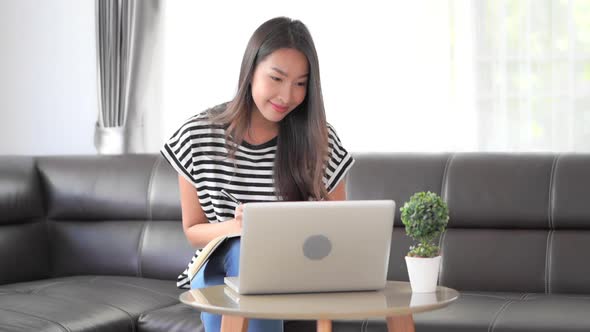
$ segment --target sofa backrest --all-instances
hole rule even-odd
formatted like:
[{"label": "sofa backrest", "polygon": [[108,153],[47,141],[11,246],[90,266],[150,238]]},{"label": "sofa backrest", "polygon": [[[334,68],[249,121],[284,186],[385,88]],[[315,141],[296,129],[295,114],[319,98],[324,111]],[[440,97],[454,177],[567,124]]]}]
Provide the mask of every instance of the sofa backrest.
[{"label": "sofa backrest", "polygon": [[0,158],[0,284],[40,279],[48,276],[50,271],[46,223],[44,221],[44,213],[42,189],[33,158],[29,157],[5,157]]},{"label": "sofa backrest", "polygon": [[[441,284],[462,290],[567,293],[590,293],[590,266],[584,262],[586,253],[590,251],[590,154],[487,154],[471,153],[449,154],[354,154],[356,162],[348,177],[348,199],[395,199],[397,207],[388,278],[394,280],[408,280],[404,257],[412,241],[406,237],[398,209],[414,192],[429,190],[440,194],[449,205],[450,217],[448,230],[439,238],[444,257],[439,280]],[[127,155],[123,156],[60,156],[39,158],[0,156],[0,284],[59,276],[84,274],[125,275],[174,280],[194,253],[183,234],[176,172],[158,155]]]},{"label": "sofa backrest", "polygon": [[123,156],[50,157],[37,158],[37,165],[45,192],[46,210],[51,257],[51,276],[61,276],[87,274],[139,276],[174,280],[185,267],[193,252],[182,231],[177,178],[173,170],[157,155],[127,155]]},{"label": "sofa backrest", "polygon": [[590,293],[590,267],[580,261],[590,249],[590,209],[588,189],[590,185],[590,155],[502,154],[463,153],[459,154],[355,154],[356,163],[348,177],[348,199],[394,199],[397,204],[396,216],[388,278],[395,280],[408,280],[404,259],[412,240],[406,237],[400,218],[399,208],[415,192],[429,190],[440,194],[448,204],[450,213],[448,229],[440,238],[443,260],[439,278],[441,284],[462,290],[564,293]]}]

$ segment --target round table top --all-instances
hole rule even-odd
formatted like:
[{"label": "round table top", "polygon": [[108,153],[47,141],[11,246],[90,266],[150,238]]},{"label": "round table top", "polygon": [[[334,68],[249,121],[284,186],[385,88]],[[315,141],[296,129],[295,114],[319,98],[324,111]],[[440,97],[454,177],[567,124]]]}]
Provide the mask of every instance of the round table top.
[{"label": "round table top", "polygon": [[396,316],[434,310],[446,306],[459,298],[459,294],[456,290],[440,286],[433,293],[412,293],[409,282],[388,281],[385,289],[377,291],[359,292],[342,292],[290,294],[254,295],[240,295],[225,285],[214,286],[201,289],[193,289],[180,294],[180,301],[202,311],[219,314],[241,316],[250,318],[269,319],[364,319],[370,317],[379,317]]}]

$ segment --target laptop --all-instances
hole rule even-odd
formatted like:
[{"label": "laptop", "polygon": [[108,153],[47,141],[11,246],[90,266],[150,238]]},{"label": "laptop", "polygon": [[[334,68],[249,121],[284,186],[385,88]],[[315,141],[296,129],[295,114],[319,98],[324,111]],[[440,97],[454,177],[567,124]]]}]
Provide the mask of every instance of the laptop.
[{"label": "laptop", "polygon": [[395,202],[391,200],[360,200],[358,201],[316,201],[292,202],[248,203],[244,205],[240,257],[239,276],[224,278],[226,285],[241,295],[264,294],[379,290],[385,288],[389,259],[395,209]]}]

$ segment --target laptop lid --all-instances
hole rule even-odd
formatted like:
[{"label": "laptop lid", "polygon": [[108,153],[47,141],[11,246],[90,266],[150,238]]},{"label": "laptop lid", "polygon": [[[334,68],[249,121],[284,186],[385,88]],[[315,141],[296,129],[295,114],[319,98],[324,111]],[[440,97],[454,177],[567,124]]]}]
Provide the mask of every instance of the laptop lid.
[{"label": "laptop lid", "polygon": [[365,200],[363,201],[316,201],[294,202],[250,203],[244,205],[240,257],[239,277],[236,285],[240,294],[284,293],[375,290],[385,288],[394,218],[395,202],[391,200]]}]

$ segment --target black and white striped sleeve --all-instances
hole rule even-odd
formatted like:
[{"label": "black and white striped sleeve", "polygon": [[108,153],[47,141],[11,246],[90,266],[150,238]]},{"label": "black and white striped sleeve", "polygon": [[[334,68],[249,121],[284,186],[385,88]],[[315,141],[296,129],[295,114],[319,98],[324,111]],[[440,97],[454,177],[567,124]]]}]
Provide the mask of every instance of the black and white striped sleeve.
[{"label": "black and white striped sleeve", "polygon": [[188,181],[196,187],[196,179],[193,171],[194,167],[193,162],[192,139],[193,141],[192,129],[194,126],[194,117],[184,123],[164,144],[160,152],[167,162],[180,174]]},{"label": "black and white striped sleeve", "polygon": [[329,144],[329,155],[326,167],[326,171],[324,177],[324,182],[329,193],[335,188],[346,175],[354,163],[354,160],[352,156],[343,146],[333,127],[328,124]]}]

